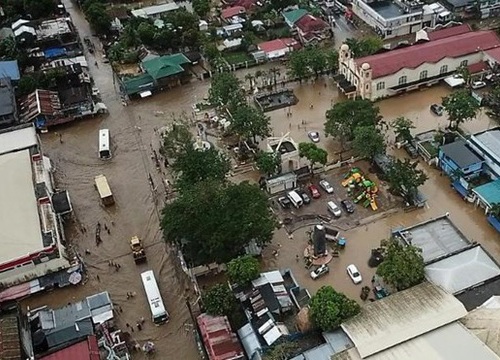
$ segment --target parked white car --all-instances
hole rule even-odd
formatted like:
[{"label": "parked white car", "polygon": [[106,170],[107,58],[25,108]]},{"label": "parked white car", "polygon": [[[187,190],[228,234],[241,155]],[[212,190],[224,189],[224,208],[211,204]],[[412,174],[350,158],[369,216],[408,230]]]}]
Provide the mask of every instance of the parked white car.
[{"label": "parked white car", "polygon": [[325,180],[321,180],[319,183],[320,187],[329,194],[333,194],[334,190],[333,188],[328,181]]},{"label": "parked white car", "polygon": [[478,89],[482,88],[486,86],[486,83],[483,81],[473,81],[471,85],[472,89]]},{"label": "parked white car", "polygon": [[356,266],[354,264],[350,264],[352,265],[347,266],[347,272],[354,284],[358,284],[362,282],[362,277]]},{"label": "parked white car", "polygon": [[340,208],[335,202],[331,201],[330,200],[327,204],[327,208],[329,212],[330,212],[336,217],[340,217],[342,213]]},{"label": "parked white car", "polygon": [[329,268],[327,264],[325,264],[318,267],[318,268],[312,271],[311,271],[310,275],[313,280],[317,279],[329,273]]}]

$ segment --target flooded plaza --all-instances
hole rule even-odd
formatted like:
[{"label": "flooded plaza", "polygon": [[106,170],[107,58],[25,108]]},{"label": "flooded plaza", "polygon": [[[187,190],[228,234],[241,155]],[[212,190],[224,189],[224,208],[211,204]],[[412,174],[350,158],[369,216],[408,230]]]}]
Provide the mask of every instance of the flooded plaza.
[{"label": "flooded plaza", "polygon": [[[209,81],[194,81],[187,85],[123,107],[109,64],[102,63],[102,52],[96,51],[95,56],[88,54],[90,70],[109,110],[109,116],[78,122],[55,130],[62,138],[53,132],[41,135],[43,152],[53,160],[56,181],[59,187],[69,190],[75,213],[76,222],[68,226],[66,238],[82,255],[87,248],[91,254],[83,255],[88,271],[87,284],[34,296],[23,301],[23,306],[35,307],[45,305],[56,307],[79,300],[88,295],[107,290],[116,306],[122,309],[116,316],[119,325],[125,331],[125,323],[134,324],[141,317],[150,318],[149,309],[143,292],[140,273],[149,269],[154,270],[171,319],[168,324],[157,328],[149,320],[140,332],[136,330],[131,336],[142,343],[148,340],[156,342],[158,359],[177,359],[180,353],[185,360],[200,358],[192,333],[192,324],[185,300],[195,301],[189,282],[183,273],[174,254],[163,242],[159,221],[164,195],[163,179],[170,177],[165,170],[157,171],[151,158],[151,149],[158,149],[159,139],[154,130],[167,124],[172,114],[191,113],[193,104],[202,100],[208,93]],[[388,237],[391,229],[408,226],[449,212],[451,220],[470,240],[480,242],[495,258],[500,258],[500,243],[498,234],[488,225],[483,211],[466,202],[450,187],[448,178],[441,176],[438,170],[422,164],[430,180],[421,188],[428,200],[427,207],[408,213],[401,211],[384,216],[373,222],[342,232],[349,241],[341,256],[332,261],[330,274],[313,282],[302,262],[296,260],[296,255],[302,252],[307,243],[306,228],[297,229],[291,238],[283,228],[277,231],[273,243],[265,250],[263,263],[267,269],[290,268],[301,285],[313,293],[322,285],[328,284],[359,301],[360,286],[353,285],[344,270],[349,263],[356,264],[364,277],[363,284],[368,284],[374,271],[367,264],[371,249],[378,246],[380,240]],[[324,136],[325,111],[340,100],[336,87],[330,78],[321,78],[313,83],[289,84],[300,102],[290,108],[293,116],[287,116],[287,108],[269,112],[274,136],[289,133],[296,142],[308,141],[307,132],[312,130],[320,132],[321,140],[319,145],[327,149],[332,157],[336,151],[333,141]],[[449,90],[439,85],[425,90],[381,101],[377,104],[387,122],[401,115],[410,118],[416,125],[415,133],[446,126],[446,117],[437,118],[429,110],[429,106],[448,94]],[[100,174],[106,175],[117,202],[113,207],[103,209],[94,186],[94,177]],[[97,155],[98,131],[103,128],[110,129],[113,158],[109,163],[100,161]],[[135,265],[129,247],[129,239],[137,234],[146,246],[147,264]],[[82,38],[91,34],[88,24],[69,0],[64,2]],[[463,124],[463,128],[470,133],[494,126],[493,122],[484,114],[476,120]],[[98,222],[108,227],[111,231],[102,233],[102,243],[96,247],[94,230]],[[158,189],[156,193],[152,192],[148,179],[149,173]],[[121,264],[119,271],[108,265],[109,260]],[[256,72],[255,68],[237,72],[242,79],[247,72]],[[134,297],[127,299],[127,292],[137,293]],[[257,178],[256,174],[246,174],[245,178]],[[277,258],[271,255],[274,250],[279,250]],[[134,359],[141,359],[143,355],[134,355]],[[398,156],[406,156],[398,150]],[[378,180],[373,173],[369,177]]]}]

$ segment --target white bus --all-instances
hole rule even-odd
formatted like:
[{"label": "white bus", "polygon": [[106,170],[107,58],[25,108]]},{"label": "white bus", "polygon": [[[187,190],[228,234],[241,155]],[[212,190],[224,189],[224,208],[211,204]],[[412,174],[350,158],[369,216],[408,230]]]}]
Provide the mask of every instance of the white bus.
[{"label": "white bus", "polygon": [[103,129],[99,130],[99,158],[102,160],[106,160],[111,159],[112,156],[110,148],[110,142],[109,129]]},{"label": "white bus", "polygon": [[153,272],[152,270],[148,270],[150,271],[142,272],[141,276],[147,299],[149,304],[152,315],[153,322],[157,325],[163,324],[169,320],[169,315],[167,311],[164,306],[160,292]]}]

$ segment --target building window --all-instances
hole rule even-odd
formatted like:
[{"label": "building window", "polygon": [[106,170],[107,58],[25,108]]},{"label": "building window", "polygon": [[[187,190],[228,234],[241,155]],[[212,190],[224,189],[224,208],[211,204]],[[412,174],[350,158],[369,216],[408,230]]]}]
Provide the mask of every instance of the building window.
[{"label": "building window", "polygon": [[426,79],[428,75],[428,71],[426,70],[422,71],[420,73],[420,80],[425,79]]},{"label": "building window", "polygon": [[392,35],[392,30],[387,30],[386,32],[386,36],[388,36]]},{"label": "building window", "polygon": [[365,75],[366,78],[370,77],[369,76],[369,72],[366,72]]},{"label": "building window", "polygon": [[378,90],[382,90],[385,89],[385,82],[378,82],[376,86],[377,91]]},{"label": "building window", "polygon": [[367,89],[365,90],[369,90],[369,84],[366,84],[365,88]]},{"label": "building window", "polygon": [[468,64],[468,60],[463,60],[462,62],[461,60],[460,67],[466,67]]},{"label": "building window", "polygon": [[406,84],[407,80],[407,76],[401,76],[399,79],[398,84],[399,82],[399,86],[400,85]]},{"label": "building window", "polygon": [[448,72],[448,66],[446,65],[442,65],[444,66],[441,66],[440,70],[440,74],[443,74]]},{"label": "building window", "polygon": [[357,78],[355,78],[354,81],[354,85],[357,85],[358,83]]}]

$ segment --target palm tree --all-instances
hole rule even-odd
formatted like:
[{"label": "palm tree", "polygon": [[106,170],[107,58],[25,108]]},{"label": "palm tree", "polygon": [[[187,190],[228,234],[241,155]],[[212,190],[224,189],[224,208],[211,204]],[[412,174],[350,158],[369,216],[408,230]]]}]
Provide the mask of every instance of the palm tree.
[{"label": "palm tree", "polygon": [[278,76],[279,78],[280,74],[279,68],[274,67],[269,70],[270,74],[272,74],[272,82],[271,86],[276,87],[277,85],[277,78]]}]

